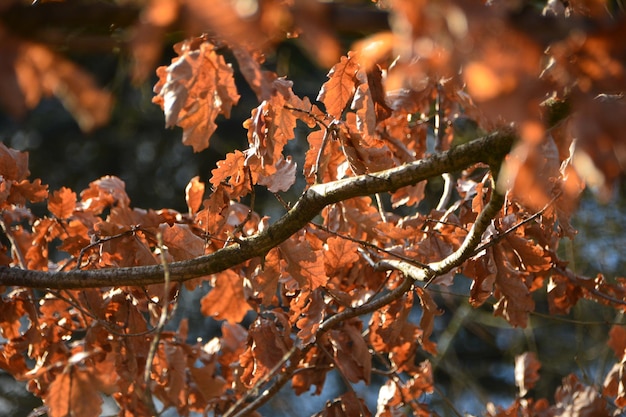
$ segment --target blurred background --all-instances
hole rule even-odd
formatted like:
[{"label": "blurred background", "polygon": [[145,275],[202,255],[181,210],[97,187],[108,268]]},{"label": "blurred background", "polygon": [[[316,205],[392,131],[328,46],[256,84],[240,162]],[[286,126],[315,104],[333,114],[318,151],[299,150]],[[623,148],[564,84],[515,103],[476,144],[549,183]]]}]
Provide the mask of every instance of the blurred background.
[{"label": "blurred background", "polygon": [[[0,26],[18,36],[27,36],[37,43],[42,33],[57,33],[59,41],[49,47],[94,77],[98,86],[110,92],[113,98],[110,121],[86,134],[58,97],[45,97],[33,108],[17,118],[9,111],[0,111],[0,138],[6,146],[29,153],[31,178],[39,178],[53,191],[65,186],[77,192],[88,187],[89,183],[105,175],[115,175],[123,180],[134,207],[159,209],[170,208],[185,212],[184,188],[193,176],[207,182],[216,163],[228,152],[247,147],[246,131],[241,125],[258,103],[256,97],[237,72],[237,82],[241,98],[230,119],[220,118],[209,149],[199,153],[182,144],[180,128],[165,129],[163,111],[152,102],[152,89],[157,80],[154,70],[141,82],[134,81],[130,52],[116,43],[98,48],[72,48],[72,40],[97,38],[92,28],[78,22],[45,32],[41,30],[28,34],[26,28],[13,23],[16,11],[4,6],[0,11]],[[586,382],[601,384],[597,379],[612,364],[613,356],[606,343],[609,325],[620,320],[615,311],[583,300],[567,316],[549,317],[544,291],[535,292],[537,311],[527,329],[513,329],[501,319],[493,317],[489,303],[475,311],[467,303],[469,281],[459,277],[452,288],[433,289],[445,314],[437,319],[432,339],[439,344],[440,356],[433,359],[438,390],[423,401],[430,402],[442,416],[457,416],[456,412],[480,414],[488,401],[504,406],[510,403],[516,393],[513,370],[515,356],[529,350],[535,351],[542,365],[540,382],[532,394],[552,400],[555,388],[568,373],[573,372]],[[578,273],[593,276],[599,272],[611,277],[622,275],[626,264],[622,249],[626,247],[626,201],[622,185],[609,202],[599,203],[589,191],[585,193],[573,223],[580,233],[575,241],[564,240],[561,245],[562,255]],[[298,39],[277,43],[275,52],[267,56],[266,67],[293,80],[295,94],[315,99],[330,67],[322,66]],[[299,399],[286,390],[262,409],[262,414],[276,416],[308,416],[323,408],[324,402],[346,390],[340,377],[332,373],[320,398],[305,393]],[[201,315],[198,302],[209,287],[204,287],[192,292],[184,292],[171,326],[184,317],[189,318],[189,338],[204,343],[219,334],[219,322]],[[336,2],[336,16],[361,8],[376,18],[359,32],[352,22],[337,20],[336,35],[344,54],[353,41],[386,24],[386,15],[367,1]],[[0,370],[0,416],[26,416],[41,403],[28,394],[23,384]],[[173,44],[184,39],[184,31],[173,31],[163,38],[156,65],[168,65],[173,55]],[[370,410],[376,410],[375,399],[382,379],[374,377],[371,387],[356,386],[355,390],[367,400]],[[306,148],[306,130],[297,137],[286,150],[300,160]],[[276,200],[257,201],[257,212],[270,213]],[[105,32],[103,38],[124,37],[127,26]],[[33,210],[41,215],[46,207],[34,205]],[[236,66],[236,61],[226,54],[226,60]],[[293,200],[297,195],[286,195],[285,200]],[[433,202],[426,201],[421,208],[425,209]],[[419,320],[420,311],[415,310],[415,321]],[[435,203],[440,195],[433,193],[432,199]]]}]

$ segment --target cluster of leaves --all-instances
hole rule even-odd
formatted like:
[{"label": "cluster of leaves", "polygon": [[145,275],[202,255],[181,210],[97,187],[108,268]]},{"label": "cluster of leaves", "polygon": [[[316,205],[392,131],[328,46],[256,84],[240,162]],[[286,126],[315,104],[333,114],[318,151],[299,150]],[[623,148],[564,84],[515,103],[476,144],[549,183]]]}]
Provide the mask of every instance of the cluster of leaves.
[{"label": "cluster of leaves", "polygon": [[[348,385],[370,381],[375,371],[388,377],[378,397],[377,415],[431,415],[426,398],[435,389],[431,364],[422,354],[437,355],[437,345],[431,338],[439,310],[429,290],[434,284],[446,289],[459,271],[471,281],[469,303],[476,308],[495,298],[494,313],[515,326],[525,327],[535,307],[532,292],[546,289],[551,314],[565,314],[583,297],[622,310],[626,304],[625,280],[589,279],[575,275],[557,255],[559,239],[576,234],[569,221],[586,172],[575,156],[584,155],[603,175],[606,189],[617,176],[608,151],[590,144],[597,139],[615,147],[623,104],[615,92],[624,90],[622,25],[609,25],[594,3],[548,4],[544,12],[569,31],[554,30],[536,11],[514,10],[499,2],[487,7],[469,2],[390,2],[392,29],[361,41],[331,69],[315,103],[294,94],[291,82],[263,68],[263,50],[288,29],[267,24],[267,16],[289,16],[283,2],[259,2],[259,17],[251,25],[224,2],[214,9],[185,2],[213,32],[175,45],[176,56],[168,66],[159,68],[154,101],[163,108],[167,126],[181,126],[184,142],[198,152],[207,148],[219,115],[227,117],[240,98],[224,53],[231,53],[260,103],[245,123],[249,148],[228,153],[211,173],[209,185],[194,177],[186,189],[187,213],[134,209],[119,178],[103,177],[78,194],[66,187],[50,193],[40,180],[28,180],[27,155],[0,145],[0,219],[4,232],[0,276],[2,289],[0,367],[28,383],[29,390],[43,399],[51,416],[100,415],[100,392],[115,399],[122,415],[156,415],[155,401],[186,416],[192,411],[241,416],[252,413],[289,381],[294,393],[321,392],[329,372],[337,371]],[[532,355],[521,356],[515,366],[519,397],[508,409],[489,408],[488,415],[609,415],[608,398],[619,407],[626,405],[624,330],[616,325],[609,338],[618,359],[600,392],[569,375],[555,396],[556,403],[528,398],[540,365]],[[204,281],[213,287],[201,300],[201,312],[223,322],[221,335],[204,345],[187,343],[187,321],[174,333],[163,328],[177,303],[180,282],[192,290]],[[297,187],[297,173],[302,172],[304,191],[299,201],[285,204],[286,215],[274,222],[254,211],[255,189],[262,187],[276,194]],[[460,171],[454,193],[432,210],[417,210],[425,198],[427,178]],[[452,121],[461,114],[473,117],[492,135],[452,149]],[[364,401],[351,388],[321,411],[321,415],[372,415]],[[301,172],[285,148],[299,122],[310,128]],[[49,215],[35,217],[28,205],[46,202]],[[577,38],[587,25],[584,19],[593,19],[600,29]],[[151,2],[149,17],[171,22],[152,8],[171,3]],[[84,277],[67,288],[63,277]],[[251,313],[254,321],[246,328],[239,323]],[[422,312],[418,323],[409,314],[417,307]],[[589,8],[587,18],[577,17],[581,8]],[[618,110],[609,115],[601,110],[608,105]],[[54,251],[66,254],[60,260],[49,255]],[[142,276],[158,277],[143,286]],[[579,149],[571,145],[574,134],[579,138]],[[511,151],[511,135],[520,139]],[[543,31],[531,29],[539,21]]]}]

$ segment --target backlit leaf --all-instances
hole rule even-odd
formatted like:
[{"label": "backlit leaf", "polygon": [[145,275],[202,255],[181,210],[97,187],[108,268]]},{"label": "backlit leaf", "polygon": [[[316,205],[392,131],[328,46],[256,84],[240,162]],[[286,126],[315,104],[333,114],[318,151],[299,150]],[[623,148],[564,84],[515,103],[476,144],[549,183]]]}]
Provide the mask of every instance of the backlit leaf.
[{"label": "backlit leaf", "polygon": [[206,295],[201,299],[201,311],[204,315],[212,317],[218,320],[226,320],[230,323],[236,323],[240,322],[252,307],[248,304],[244,295],[243,278],[231,270],[227,270],[215,276],[214,288]]},{"label": "backlit leaf", "polygon": [[48,202],[48,208],[50,212],[60,219],[65,219],[69,218],[72,214],[76,206],[76,193],[65,187],[63,187],[59,190],[54,192],[50,198]]}]

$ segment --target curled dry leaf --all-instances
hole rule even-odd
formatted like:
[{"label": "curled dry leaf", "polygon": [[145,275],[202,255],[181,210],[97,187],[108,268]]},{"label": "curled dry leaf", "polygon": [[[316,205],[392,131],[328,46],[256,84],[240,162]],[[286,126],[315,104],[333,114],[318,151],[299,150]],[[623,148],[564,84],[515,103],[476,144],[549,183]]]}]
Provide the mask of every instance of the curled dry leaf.
[{"label": "curled dry leaf", "polygon": [[177,44],[175,48],[179,54],[168,67],[158,67],[159,82],[154,87],[155,96],[152,101],[160,105],[165,113],[166,127],[179,126],[183,128],[183,143],[192,147],[196,153],[209,147],[209,140],[216,128],[215,119],[221,114],[228,118],[233,105],[237,103],[240,97],[234,82],[232,67],[225,62],[223,57],[216,52],[213,44],[199,40],[192,40]]}]

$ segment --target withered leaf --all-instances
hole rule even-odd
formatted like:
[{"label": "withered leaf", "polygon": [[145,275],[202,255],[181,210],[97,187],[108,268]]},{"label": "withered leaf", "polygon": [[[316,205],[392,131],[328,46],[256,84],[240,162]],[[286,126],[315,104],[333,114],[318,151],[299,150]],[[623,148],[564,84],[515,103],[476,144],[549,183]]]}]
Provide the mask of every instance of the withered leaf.
[{"label": "withered leaf", "polygon": [[252,307],[248,304],[244,295],[243,278],[238,274],[231,270],[225,270],[215,276],[214,288],[206,295],[201,299],[201,311],[204,315],[212,317],[218,320],[226,320],[230,323],[236,323],[240,322]]},{"label": "withered leaf", "polygon": [[337,119],[341,119],[342,114],[355,93],[356,85],[356,75],[359,68],[355,53],[350,52],[347,57],[343,56],[338,64],[333,67],[328,74],[329,79],[322,87],[318,95],[317,100],[324,103],[327,113]]},{"label": "withered leaf", "polygon": [[194,176],[189,182],[185,189],[185,199],[189,210],[189,214],[192,215],[196,214],[200,208],[203,201],[204,191],[205,193],[205,187],[204,183],[200,181],[198,176]]},{"label": "withered leaf", "polygon": [[63,187],[59,190],[54,192],[48,201],[48,208],[50,212],[60,219],[67,219],[72,215],[75,208],[77,195],[67,187]]},{"label": "withered leaf", "polygon": [[208,42],[202,42],[196,48],[192,41],[186,41],[176,49],[181,52],[168,67],[158,67],[157,72],[159,80],[154,89],[156,95],[152,100],[161,106],[164,111],[166,120],[166,127],[172,127],[177,125],[183,128],[183,143],[192,147],[195,153],[201,151],[209,147],[209,140],[216,128],[215,119],[220,114],[230,118],[231,107],[239,101],[239,96],[234,81],[232,67],[225,62],[223,57],[215,52],[215,46]]},{"label": "withered leaf", "polygon": [[291,237],[279,246],[282,259],[281,264],[282,275],[292,277],[297,283],[298,288],[307,288],[314,289],[325,284],[328,279],[325,271],[323,251],[319,250],[314,250],[302,232]]},{"label": "withered leaf", "polygon": [[100,415],[102,400],[91,380],[91,373],[71,365],[55,378],[50,385],[49,390],[45,398],[49,409],[49,413],[50,417],[64,417],[75,414],[88,417],[95,417]]}]

